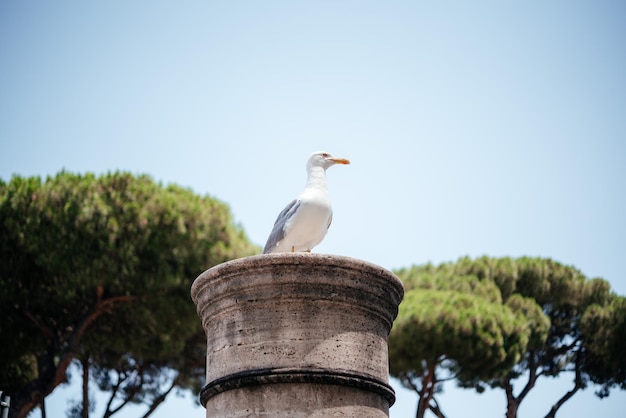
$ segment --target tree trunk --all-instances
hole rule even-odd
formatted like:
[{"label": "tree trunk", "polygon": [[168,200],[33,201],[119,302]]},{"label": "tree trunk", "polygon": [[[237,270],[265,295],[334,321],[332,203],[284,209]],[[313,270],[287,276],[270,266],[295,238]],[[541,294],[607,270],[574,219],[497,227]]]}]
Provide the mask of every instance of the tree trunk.
[{"label": "tree trunk", "polygon": [[515,399],[514,401],[508,402],[507,403],[506,418],[517,418],[517,412],[519,405],[519,404]]},{"label": "tree trunk", "polygon": [[500,382],[505,391],[507,400],[507,405],[506,418],[517,418],[517,414],[519,406],[534,386],[539,375],[538,372],[538,368],[534,351],[529,354],[528,362],[529,376],[526,384],[518,396],[514,396],[510,376],[503,378]]},{"label": "tree trunk", "polygon": [[81,360],[82,370],[83,374],[82,375],[82,418],[89,418],[89,360],[90,359],[86,358]]},{"label": "tree trunk", "polygon": [[416,414],[416,418],[423,418],[425,413],[428,408],[428,400],[426,399],[426,395],[423,391],[422,393],[423,394],[419,397],[417,410]]},{"label": "tree trunk", "polygon": [[505,391],[507,403],[506,414],[506,418],[517,418],[517,411],[519,406],[520,400],[513,395],[513,389],[509,379],[505,378],[501,380],[501,384]]},{"label": "tree trunk", "polygon": [[12,407],[9,412],[9,418],[26,418],[30,412],[43,402],[44,398],[50,394],[58,386],[66,380],[67,370],[78,350],[82,336],[88,327],[101,315],[120,303],[129,302],[138,298],[131,295],[122,295],[103,300],[99,300],[89,312],[73,327],[74,331],[62,340],[53,339],[54,334],[48,329],[33,315],[28,312],[23,312],[26,317],[32,320],[35,325],[40,329],[44,336],[50,339],[47,350],[37,357],[39,377],[28,384],[21,390],[12,395]]},{"label": "tree trunk", "polygon": [[418,402],[418,406],[416,414],[416,418],[423,418],[427,410],[429,410],[431,400],[434,394],[435,387],[436,381],[435,374],[435,366],[428,365],[428,369],[422,376],[422,387],[420,395]]},{"label": "tree trunk", "polygon": [[26,418],[28,414],[38,406],[42,405],[45,398],[48,395],[60,384],[64,382],[66,378],[66,371],[70,364],[73,357],[69,355],[61,358],[60,362],[56,366],[55,361],[55,357],[52,351],[49,350],[39,356],[37,360],[38,362],[39,376],[36,380],[32,381],[21,390],[15,393],[12,397],[12,404],[9,413],[9,418]]}]

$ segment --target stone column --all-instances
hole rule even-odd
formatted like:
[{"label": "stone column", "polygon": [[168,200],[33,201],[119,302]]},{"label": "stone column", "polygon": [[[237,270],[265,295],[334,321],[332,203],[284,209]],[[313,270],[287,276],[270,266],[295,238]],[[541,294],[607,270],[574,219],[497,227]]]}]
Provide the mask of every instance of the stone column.
[{"label": "stone column", "polygon": [[387,338],[403,294],[403,285],[396,276],[379,266],[348,257],[310,253],[286,253],[253,256],[223,263],[204,272],[193,283],[192,296],[207,336],[206,385],[199,396],[208,417],[364,417],[373,418],[389,416],[389,407],[395,402],[395,393],[388,383],[388,359]]}]

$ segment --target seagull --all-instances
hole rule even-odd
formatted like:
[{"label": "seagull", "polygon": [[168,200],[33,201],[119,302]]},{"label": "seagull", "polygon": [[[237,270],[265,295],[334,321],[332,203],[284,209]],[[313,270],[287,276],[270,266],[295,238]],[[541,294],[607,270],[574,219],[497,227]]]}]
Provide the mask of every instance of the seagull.
[{"label": "seagull", "polygon": [[283,209],[278,216],[264,248],[263,254],[283,252],[310,252],[312,248],[321,242],[325,236],[332,220],[332,211],[327,186],[326,169],[336,164],[346,165],[351,163],[348,159],[334,157],[326,152],[321,151],[311,154],[306,165],[307,171],[307,181],[303,192]]}]

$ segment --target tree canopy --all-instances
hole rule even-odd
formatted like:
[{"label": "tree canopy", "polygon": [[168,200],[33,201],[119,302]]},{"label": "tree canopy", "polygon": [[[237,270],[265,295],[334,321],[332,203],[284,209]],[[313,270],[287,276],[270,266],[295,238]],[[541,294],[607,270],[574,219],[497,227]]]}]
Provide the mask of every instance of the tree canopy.
[{"label": "tree canopy", "polygon": [[[203,374],[204,335],[189,296],[190,285],[200,272],[219,263],[258,252],[232,218],[229,208],[217,200],[174,185],[162,186],[147,176],[118,172],[100,176],[62,172],[45,180],[15,176],[7,183],[0,181],[0,313],[2,320],[0,354],[3,364],[0,370],[0,387],[12,396],[11,416],[23,417],[68,378],[67,371],[71,362],[78,361],[92,369],[99,385],[114,394],[107,408],[108,413],[127,402],[145,402],[158,405],[160,397],[175,386],[185,388],[197,387]],[[163,382],[161,371],[171,370],[172,382]]]},{"label": "tree canopy", "polygon": [[[589,280],[577,269],[543,258],[481,258],[474,260],[462,258],[455,263],[419,266],[396,271],[408,289],[389,339],[390,371],[406,386],[416,391],[419,397],[417,417],[422,417],[428,409],[440,417],[445,416],[434,397],[442,381],[453,379],[462,386],[484,390],[487,386],[504,388],[507,398],[507,418],[516,417],[519,405],[541,376],[556,376],[570,371],[574,376],[574,387],[554,404],[546,416],[554,416],[562,404],[590,382],[598,385],[600,397],[606,395],[613,386],[625,386],[626,316],[624,298],[611,293],[607,282],[600,279]],[[527,378],[518,394],[514,394],[514,381]]]}]

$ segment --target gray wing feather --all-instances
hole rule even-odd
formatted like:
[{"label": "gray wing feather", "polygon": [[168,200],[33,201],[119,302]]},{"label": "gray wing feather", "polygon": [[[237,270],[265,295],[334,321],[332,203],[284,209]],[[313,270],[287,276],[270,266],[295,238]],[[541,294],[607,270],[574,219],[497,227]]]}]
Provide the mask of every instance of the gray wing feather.
[{"label": "gray wing feather", "polygon": [[276,220],[273,228],[269,236],[263,251],[264,255],[265,254],[269,253],[273,247],[283,239],[285,235],[285,227],[287,222],[293,215],[296,211],[300,205],[300,200],[295,199],[284,208],[279,214]]}]

